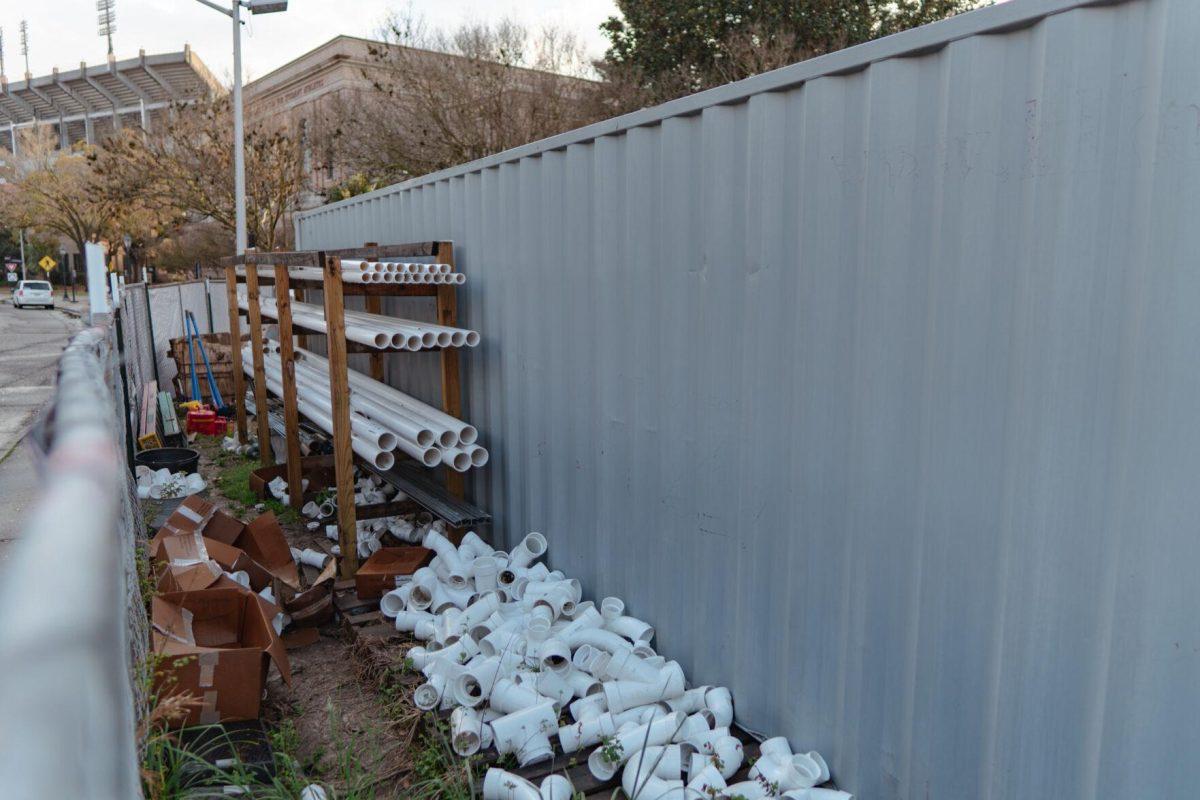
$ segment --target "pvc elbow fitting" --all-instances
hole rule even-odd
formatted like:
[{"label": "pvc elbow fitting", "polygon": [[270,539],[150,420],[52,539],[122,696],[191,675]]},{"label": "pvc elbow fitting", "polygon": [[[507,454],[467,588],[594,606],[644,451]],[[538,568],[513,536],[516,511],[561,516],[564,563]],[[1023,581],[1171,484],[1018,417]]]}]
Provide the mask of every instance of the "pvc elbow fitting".
[{"label": "pvc elbow fitting", "polygon": [[459,551],[460,555],[468,555],[473,558],[490,557],[495,553],[495,550],[480,538],[475,531],[469,531],[463,537],[459,545]]},{"label": "pvc elbow fitting", "polygon": [[613,653],[604,670],[606,677],[618,680],[628,680],[646,683],[654,683],[660,681],[663,671],[655,668],[633,653],[632,649],[626,648]]},{"label": "pvc elbow fitting", "polygon": [[531,531],[510,554],[510,567],[527,567],[546,553],[548,545],[546,538],[540,533]]},{"label": "pvc elbow fitting", "polygon": [[467,566],[460,557],[459,551],[448,539],[435,529],[431,528],[426,533],[422,542],[423,546],[435,552],[447,571],[447,579],[452,588],[459,589],[468,586],[467,571]]},{"label": "pvc elbow fitting", "polygon": [[628,616],[622,616],[615,619],[605,621],[605,628],[634,642],[649,643],[654,637],[654,628],[642,620]]},{"label": "pvc elbow fitting", "polygon": [[399,615],[407,605],[412,588],[410,583],[403,586],[393,590],[383,595],[380,600],[380,610],[383,615],[387,617],[393,618]]},{"label": "pvc elbow fitting", "polygon": [[731,691],[726,687],[715,687],[709,689],[704,695],[704,706],[714,714],[716,727],[727,727],[732,724],[734,718],[733,701]]},{"label": "pvc elbow fitting", "polygon": [[414,693],[414,704],[423,711],[430,711],[438,708],[441,703],[445,690],[446,681],[442,675],[436,674],[425,683],[418,686]]},{"label": "pvc elbow fitting", "polygon": [[694,774],[689,774],[689,781],[687,785],[689,793],[696,793],[691,796],[706,797],[711,797],[721,792],[727,788],[727,782],[713,763],[705,762],[702,768]]},{"label": "pvc elbow fitting", "polygon": [[607,703],[602,691],[577,700],[569,704],[569,710],[573,719],[577,722],[586,721],[607,712]]},{"label": "pvc elbow fitting", "polygon": [[484,800],[542,800],[539,790],[530,782],[526,779],[501,769],[492,767],[488,769],[484,781],[482,796]]},{"label": "pvc elbow fitting", "polygon": [[592,775],[600,780],[610,780],[625,761],[645,745],[662,745],[668,743],[682,720],[680,715],[668,713],[649,723],[620,732],[613,738],[611,747],[596,748],[588,758],[588,768]]},{"label": "pvc elbow fitting", "polygon": [[617,727],[609,713],[603,713],[598,715],[570,725],[560,727],[558,731],[558,738],[564,753],[573,753],[583,748],[598,744],[606,737],[615,736]]},{"label": "pvc elbow fitting", "polygon": [[541,800],[574,800],[574,788],[569,779],[560,774],[553,774],[548,776],[542,781],[539,791]]},{"label": "pvc elbow fitting", "polygon": [[563,641],[555,636],[542,641],[538,652],[542,668],[561,675],[567,674],[571,669],[572,652],[569,646]]},{"label": "pvc elbow fitting", "polygon": [[629,800],[684,800],[686,796],[683,781],[679,779],[681,772],[681,753],[678,745],[664,747],[660,746],[651,746],[629,757],[622,775],[622,788]]},{"label": "pvc elbow fitting", "polygon": [[491,745],[492,736],[490,727],[476,711],[462,707],[458,707],[452,712],[450,720],[451,728],[451,741],[452,747],[459,756],[466,757],[472,755]]}]

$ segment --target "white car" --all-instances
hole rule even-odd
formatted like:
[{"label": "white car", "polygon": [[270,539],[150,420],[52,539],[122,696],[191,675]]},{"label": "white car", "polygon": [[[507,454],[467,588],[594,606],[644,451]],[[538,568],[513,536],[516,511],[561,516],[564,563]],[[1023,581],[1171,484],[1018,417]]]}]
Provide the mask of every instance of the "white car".
[{"label": "white car", "polygon": [[15,308],[24,308],[30,306],[41,306],[47,308],[54,308],[54,299],[51,284],[46,281],[23,280],[18,283],[12,299]]}]

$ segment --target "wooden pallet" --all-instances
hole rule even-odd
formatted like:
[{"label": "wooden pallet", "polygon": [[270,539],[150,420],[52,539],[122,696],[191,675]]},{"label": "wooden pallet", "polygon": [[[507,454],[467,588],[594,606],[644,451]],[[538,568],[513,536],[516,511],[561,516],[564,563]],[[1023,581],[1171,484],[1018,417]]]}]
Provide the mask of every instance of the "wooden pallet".
[{"label": "wooden pallet", "polygon": [[334,586],[334,604],[343,626],[355,637],[388,640],[400,637],[393,624],[379,613],[379,599],[363,599],[358,597],[354,579],[344,579],[336,582]]}]

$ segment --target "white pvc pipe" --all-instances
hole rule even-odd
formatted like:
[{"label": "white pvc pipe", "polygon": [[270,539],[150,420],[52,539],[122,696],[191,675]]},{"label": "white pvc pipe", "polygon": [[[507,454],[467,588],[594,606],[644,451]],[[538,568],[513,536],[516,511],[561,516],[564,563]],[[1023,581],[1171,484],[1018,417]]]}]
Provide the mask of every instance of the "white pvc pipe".
[{"label": "white pvc pipe", "polygon": [[[457,434],[457,440],[444,445],[449,446],[456,444],[467,445],[475,443],[478,433],[474,427],[387,385],[372,380],[366,376],[352,372],[350,378],[352,385],[381,397],[382,401],[400,405],[422,418],[426,418]],[[306,360],[312,360],[327,376],[328,370],[328,360],[300,348],[298,352]]]},{"label": "white pvc pipe", "polygon": [[[379,469],[388,470],[394,465],[394,457],[391,452],[382,450],[375,444],[361,437],[353,434],[353,418],[352,421],[352,448],[356,453]],[[298,409],[329,434],[333,433],[333,423],[327,407],[319,407],[305,400],[297,394]],[[274,394],[281,397],[284,393],[282,385],[268,376],[267,387]],[[253,367],[247,362],[243,370],[253,376]]]},{"label": "white pvc pipe", "polygon": [[[371,444],[376,450],[386,452],[395,449],[400,443],[397,436],[371,420],[359,415],[351,413],[352,434],[362,440]],[[296,392],[298,405],[305,405],[309,410],[304,412],[310,416],[316,415],[329,420],[328,432],[332,433],[332,424],[328,389],[321,390],[304,380],[297,373]],[[281,366],[278,359],[268,356],[264,360],[264,372],[268,381],[268,387],[279,396],[283,395]],[[244,371],[252,375],[252,368],[247,367]],[[368,460],[375,460],[365,455]]]},{"label": "white pvc pipe", "polygon": [[330,557],[329,555],[312,549],[306,548],[300,552],[297,560],[306,565],[319,569],[323,569],[327,561]]}]

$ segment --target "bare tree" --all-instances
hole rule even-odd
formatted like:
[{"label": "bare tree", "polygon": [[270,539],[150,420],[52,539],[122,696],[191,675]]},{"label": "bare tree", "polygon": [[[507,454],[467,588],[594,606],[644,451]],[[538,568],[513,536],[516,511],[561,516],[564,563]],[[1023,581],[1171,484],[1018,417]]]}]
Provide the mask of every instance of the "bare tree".
[{"label": "bare tree", "polygon": [[[233,162],[232,117],[228,97],[173,109],[168,124],[155,134],[130,133],[111,139],[98,154],[98,171],[146,200],[184,209],[195,218],[211,220],[231,232],[236,228]],[[297,141],[284,130],[249,128],[245,137],[245,160],[247,231],[250,245],[263,249],[272,249],[286,238],[283,222],[287,214],[294,210],[306,183],[303,152]]]},{"label": "bare tree", "polygon": [[363,72],[373,83],[373,90],[335,102],[324,117],[334,122],[324,132],[335,160],[347,169],[373,178],[395,180],[436,171],[584,125],[609,115],[581,43],[571,34],[552,27],[533,32],[508,18],[496,23],[468,23],[451,32],[429,29],[412,17],[393,15],[380,33],[385,42],[371,49],[372,66]]},{"label": "bare tree", "polygon": [[150,202],[124,181],[122,176],[104,174],[95,168],[101,148],[80,144],[67,151],[56,150],[57,138],[48,126],[37,126],[19,133],[17,156],[5,152],[0,170],[0,220],[13,227],[28,228],[65,237],[82,253],[86,243],[103,239],[118,240],[127,234],[136,239],[156,235],[176,223],[180,214],[173,205]]}]

